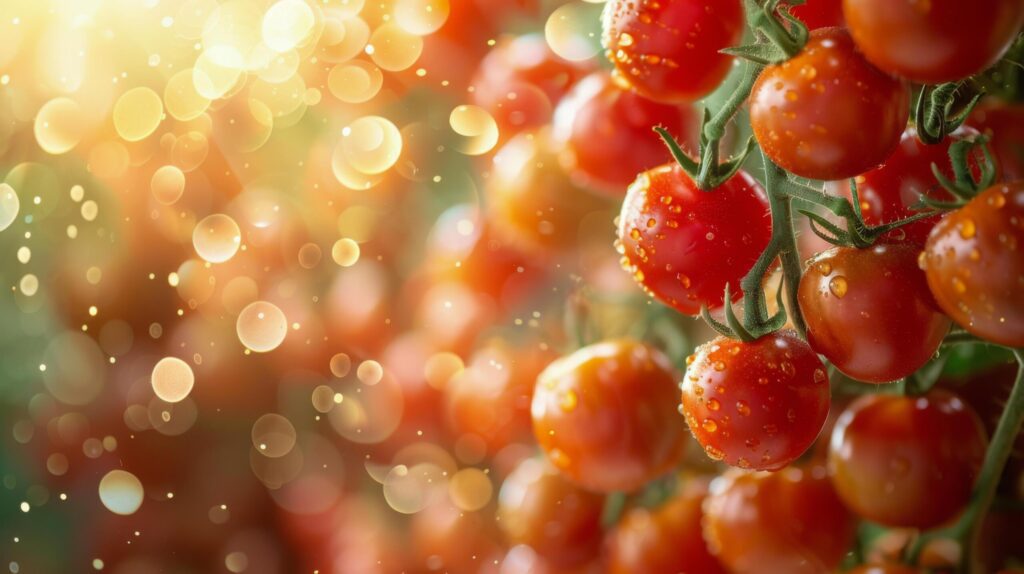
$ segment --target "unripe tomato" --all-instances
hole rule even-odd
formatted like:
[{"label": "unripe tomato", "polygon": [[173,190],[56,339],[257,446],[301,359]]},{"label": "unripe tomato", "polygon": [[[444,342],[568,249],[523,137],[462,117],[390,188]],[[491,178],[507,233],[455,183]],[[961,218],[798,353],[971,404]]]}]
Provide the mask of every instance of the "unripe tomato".
[{"label": "unripe tomato", "polygon": [[791,14],[799,19],[811,30],[828,27],[843,26],[844,22],[842,10],[842,0],[808,0],[805,4],[791,8]]},{"label": "unripe tomato", "polygon": [[790,574],[820,574],[832,571],[840,562],[853,540],[855,530],[854,521],[836,495],[823,467],[816,466],[807,468],[790,467],[776,473],[746,473],[733,470],[714,480],[711,486],[711,493],[705,503],[704,535],[713,553],[735,574],[785,573]]},{"label": "unripe tomato", "polygon": [[698,348],[695,354],[687,358],[688,367],[682,386],[682,408],[691,432],[710,457],[744,469],[777,470],[785,467],[808,449],[822,428],[829,410],[830,392],[828,377],[823,364],[813,350],[792,331],[778,331],[748,343],[720,336]]},{"label": "unripe tomato", "polygon": [[824,356],[839,370],[851,377],[865,382],[885,383],[909,376],[933,357],[951,326],[951,320],[938,310],[927,284],[924,274],[917,266],[918,247],[904,244],[879,244],[867,249],[839,247],[820,253],[812,259],[800,281],[798,293],[799,306],[807,326],[807,340],[813,349]]},{"label": "unripe tomato", "polygon": [[982,192],[960,209],[948,215],[932,230],[920,261],[925,270],[928,284],[940,307],[967,331],[984,339],[1014,347],[1024,346],[1024,227],[1024,181],[993,186]]},{"label": "unripe tomato", "polygon": [[740,41],[745,23],[740,0],[717,0],[713,3],[702,0],[608,0],[604,11],[602,40],[607,55],[620,75],[639,92],[648,98],[668,102],[692,101],[707,95],[719,85],[728,72],[733,58],[719,51],[735,45]]},{"label": "unripe tomato", "polygon": [[982,0],[966,4],[961,0],[930,0],[926,2],[893,2],[889,0],[843,0],[843,10],[850,32],[867,59],[885,72],[904,77],[918,83],[935,84],[958,80],[982,71],[995,63],[1007,50],[1024,22],[1024,3],[1020,0]]},{"label": "unripe tomato", "polygon": [[598,554],[602,540],[601,516],[604,502],[604,496],[581,489],[570,483],[544,461],[527,458],[507,477],[499,492],[499,526],[503,529],[509,544],[526,544],[548,561],[566,568],[587,563]]},{"label": "unripe tomato", "polygon": [[882,163],[896,147],[909,117],[910,91],[906,82],[889,77],[869,64],[856,49],[848,33],[842,27],[813,30],[806,45],[800,53],[785,62],[766,67],[752,88],[750,99],[750,123],[762,151],[775,163],[798,176],[820,180],[834,180],[852,177]]},{"label": "unripe tomato", "polygon": [[989,144],[996,156],[1004,181],[1015,181],[1024,178],[1024,104],[1001,102],[997,100],[988,100],[977,106],[970,116],[969,122],[990,138]]},{"label": "unripe tomato", "polygon": [[658,350],[636,341],[617,340],[590,345],[553,362],[538,376],[531,409],[535,436],[553,464],[574,482],[590,490],[607,492],[635,490],[673,468],[680,460],[687,440],[684,422],[678,411],[677,379],[670,361]]},{"label": "unripe tomato", "polygon": [[564,148],[560,157],[563,166],[580,186],[608,193],[617,197],[622,196],[637,174],[673,160],[670,153],[652,127],[662,126],[679,139],[687,149],[696,151],[700,119],[691,106],[679,106],[660,103],[644,98],[604,72],[598,72],[580,81],[559,105],[555,112],[554,139]]},{"label": "unripe tomato", "polygon": [[701,191],[676,163],[641,173],[628,190],[618,221],[618,249],[622,257],[622,265],[647,292],[682,313],[698,316],[703,304],[713,309],[722,306],[726,283],[730,284],[735,298],[741,297],[740,281],[751,268],[769,241],[771,233],[771,219],[765,191],[743,170],[713,191]]},{"label": "unripe tomato", "polygon": [[917,397],[877,394],[860,396],[840,417],[832,434],[829,457],[829,466],[837,492],[849,508],[864,518],[887,526],[929,528],[953,518],[968,502],[975,477],[981,465],[987,445],[985,431],[977,414],[954,394],[944,390],[932,390],[926,395]]}]

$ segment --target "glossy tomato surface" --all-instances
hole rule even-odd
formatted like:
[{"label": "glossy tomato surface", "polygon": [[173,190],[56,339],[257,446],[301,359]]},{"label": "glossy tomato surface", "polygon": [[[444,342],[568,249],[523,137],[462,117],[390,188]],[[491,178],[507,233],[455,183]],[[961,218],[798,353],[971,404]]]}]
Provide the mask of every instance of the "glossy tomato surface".
[{"label": "glossy tomato surface", "polygon": [[741,38],[744,25],[743,9],[740,0],[718,0],[714,2],[699,0],[608,0],[603,15],[603,45],[617,72],[639,92],[648,98],[668,102],[692,101],[708,94],[720,84],[730,69],[732,57],[719,53],[722,49],[737,45]]},{"label": "glossy tomato surface", "polygon": [[886,526],[929,528],[953,518],[967,503],[987,446],[986,434],[978,415],[956,395],[944,390],[932,390],[926,395],[917,397],[881,394],[865,395],[853,402],[840,417],[832,434],[829,457],[829,467],[837,492],[849,508],[863,518]]},{"label": "glossy tomato surface", "polygon": [[830,27],[843,26],[844,22],[842,8],[842,0],[808,0],[805,4],[791,8],[791,14],[798,18],[811,30]]},{"label": "glossy tomato surface", "polygon": [[531,409],[535,437],[555,467],[576,483],[590,490],[607,492],[636,490],[649,481],[668,472],[680,461],[687,439],[685,424],[678,411],[677,377],[668,358],[649,345],[629,340],[614,340],[587,346],[553,362],[538,376]]},{"label": "glossy tomato surface", "polygon": [[929,0],[925,2],[894,2],[890,0],[843,0],[843,9],[850,32],[867,59],[885,72],[903,77],[918,83],[935,84],[958,80],[982,71],[996,62],[1006,51],[1024,22],[1024,3],[1020,0],[981,0],[967,4],[960,0]]},{"label": "glossy tomato surface", "polygon": [[668,305],[685,314],[698,315],[703,304],[713,309],[722,306],[725,286],[729,283],[736,298],[741,296],[740,281],[753,265],[771,237],[771,220],[766,196],[759,184],[743,170],[712,192],[701,191],[677,164],[670,164],[641,174],[628,190],[618,221],[618,244],[623,266],[646,291]]},{"label": "glossy tomato surface", "polygon": [[750,98],[750,119],[752,128],[760,146],[773,162],[798,176],[820,180],[835,180],[855,176],[884,162],[897,145],[909,117],[910,91],[906,83],[886,75],[864,60],[847,32],[841,28],[827,28],[813,31],[807,44],[799,54],[783,63],[767,67],[754,84]]},{"label": "glossy tomato surface", "polygon": [[969,122],[990,138],[989,144],[994,152],[1005,181],[1014,181],[1024,179],[1024,103],[1008,103],[990,99],[981,103],[972,113]]},{"label": "glossy tomato surface", "polygon": [[806,451],[822,429],[829,410],[830,392],[828,377],[824,366],[813,350],[792,331],[777,331],[749,344],[720,336],[701,346],[687,360],[688,367],[682,386],[682,408],[691,432],[710,457],[744,469],[775,470],[783,468]]},{"label": "glossy tomato surface", "polygon": [[1024,347],[1024,231],[1024,181],[997,185],[981,193],[960,209],[949,214],[931,232],[921,260],[931,290],[941,308],[966,330],[982,338],[1013,347]]},{"label": "glossy tomato surface", "polygon": [[824,356],[838,369],[852,378],[867,382],[882,383],[897,380],[912,374],[934,356],[951,325],[950,319],[937,308],[924,275],[917,265],[919,247],[903,244],[879,244],[866,249],[837,247],[819,254],[810,260],[798,287],[799,307],[807,326],[807,339],[813,349]]}]

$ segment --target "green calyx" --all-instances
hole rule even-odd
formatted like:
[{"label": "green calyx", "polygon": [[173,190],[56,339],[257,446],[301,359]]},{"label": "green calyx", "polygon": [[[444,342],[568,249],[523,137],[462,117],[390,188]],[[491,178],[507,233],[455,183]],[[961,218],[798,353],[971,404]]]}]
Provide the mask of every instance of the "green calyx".
[{"label": "green calyx", "polygon": [[948,135],[962,125],[981,98],[984,93],[977,93],[958,111],[953,111],[958,90],[963,86],[960,82],[953,82],[938,85],[922,87],[915,108],[915,120],[919,139],[924,143],[930,145],[938,144]]},{"label": "green calyx", "polygon": [[[949,147],[949,155],[954,174],[952,181],[940,171],[939,166],[933,163],[931,167],[933,175],[942,187],[955,197],[954,201],[941,201],[922,195],[916,207],[921,209],[952,210],[961,207],[982,191],[995,184],[997,173],[995,161],[987,145],[989,139],[985,136],[977,136],[955,142]],[[979,174],[976,178],[971,169],[971,159],[977,163]]]}]

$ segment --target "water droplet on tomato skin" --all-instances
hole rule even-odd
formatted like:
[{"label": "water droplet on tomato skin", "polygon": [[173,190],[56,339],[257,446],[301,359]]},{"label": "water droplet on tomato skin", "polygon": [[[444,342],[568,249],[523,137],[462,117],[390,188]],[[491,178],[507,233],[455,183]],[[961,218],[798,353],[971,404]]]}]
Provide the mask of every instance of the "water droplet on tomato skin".
[{"label": "water droplet on tomato skin", "polygon": [[713,433],[717,431],[718,427],[717,423],[714,420],[709,418],[704,420],[701,426],[706,432]]},{"label": "water droplet on tomato skin", "polygon": [[846,294],[848,290],[848,282],[846,278],[840,275],[832,278],[829,282],[828,286],[830,292],[838,298],[843,298]]}]

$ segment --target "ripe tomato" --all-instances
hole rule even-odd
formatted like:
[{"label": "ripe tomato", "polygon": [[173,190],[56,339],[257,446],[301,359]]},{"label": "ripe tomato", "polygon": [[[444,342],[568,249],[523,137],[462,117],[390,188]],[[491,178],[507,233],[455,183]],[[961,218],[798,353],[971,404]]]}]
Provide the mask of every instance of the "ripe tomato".
[{"label": "ripe tomato", "polygon": [[960,209],[947,215],[932,231],[920,261],[925,270],[928,283],[940,307],[966,330],[982,338],[1013,347],[1024,347],[1024,259],[1021,252],[1024,247],[1024,181],[993,186],[981,193]]},{"label": "ripe tomato", "polygon": [[608,574],[661,573],[692,572],[702,574],[726,574],[726,570],[708,550],[702,535],[703,503],[708,491],[708,482],[703,479],[692,479],[685,484],[683,491],[656,509],[638,507],[626,513],[609,538]]},{"label": "ripe tomato", "polygon": [[778,165],[799,176],[821,180],[835,180],[854,176],[882,163],[897,146],[909,116],[910,91],[906,82],[891,78],[867,63],[856,49],[848,33],[843,28],[828,28],[813,31],[804,49],[790,60],[765,68],[753,86],[750,98],[750,120],[755,136],[764,152]]},{"label": "ripe tomato", "polygon": [[688,150],[696,150],[700,120],[692,107],[663,104],[644,98],[612,78],[608,73],[594,73],[578,83],[555,111],[554,138],[565,148],[560,157],[563,165],[579,185],[621,197],[637,174],[672,160],[670,153],[652,127],[660,125],[681,140]]},{"label": "ripe tomato", "polygon": [[570,483],[544,461],[527,458],[507,477],[499,492],[499,524],[510,544],[526,544],[547,560],[562,567],[570,567],[583,564],[596,556],[600,549],[603,534],[601,524],[604,496],[581,489]]},{"label": "ripe tomato", "polygon": [[603,15],[603,42],[607,56],[621,76],[640,93],[649,98],[667,102],[693,101],[707,95],[719,85],[730,69],[732,58],[719,51],[735,45],[740,41],[744,26],[743,9],[739,0],[720,0],[713,2],[698,0],[608,0]]},{"label": "ripe tomato", "polygon": [[688,367],[682,386],[682,408],[691,432],[710,457],[744,469],[777,470],[787,465],[808,449],[822,428],[829,410],[830,392],[828,378],[824,366],[812,349],[792,331],[777,331],[749,344],[721,336],[701,346],[687,360]]},{"label": "ripe tomato", "polygon": [[987,445],[985,431],[977,414],[954,394],[937,388],[920,397],[877,394],[860,396],[840,416],[832,435],[829,456],[829,466],[837,492],[851,510],[864,518],[887,526],[927,528],[935,526],[953,517],[967,504],[975,477],[981,465]]},{"label": "ripe tomato", "polygon": [[791,8],[791,14],[798,18],[811,30],[844,25],[842,9],[842,0],[808,0],[805,4]]},{"label": "ripe tomato", "polygon": [[995,99],[981,103],[972,113],[969,121],[991,139],[989,145],[994,152],[1005,181],[1015,181],[1024,178],[1024,104],[999,102]]},{"label": "ripe tomato", "polygon": [[684,314],[698,315],[703,304],[713,309],[722,306],[726,283],[731,284],[736,299],[742,295],[738,285],[767,245],[771,234],[771,218],[765,192],[753,178],[742,170],[717,189],[708,192],[698,189],[688,175],[675,163],[640,174],[628,190],[618,221],[618,240],[616,246],[622,257],[622,265],[647,292]]},{"label": "ripe tomato", "polygon": [[841,561],[854,537],[854,521],[837,496],[822,466],[805,468],[791,467],[776,473],[748,473],[732,470],[714,480],[705,506],[704,535],[713,553],[735,574],[757,573],[818,574],[832,571]]},{"label": "ripe tomato", "polygon": [[594,491],[632,491],[672,469],[680,461],[686,442],[686,429],[677,407],[677,378],[670,361],[659,351],[642,343],[626,340],[617,340],[590,345],[552,363],[537,378],[531,409],[535,437],[555,466],[577,484]]},{"label": "ripe tomato", "polygon": [[846,572],[849,574],[919,574],[919,570],[914,568],[899,564],[881,564],[877,565],[865,565],[859,566]]},{"label": "ripe tomato", "polygon": [[851,377],[866,382],[883,383],[909,376],[932,358],[951,326],[951,320],[937,309],[924,275],[917,265],[919,247],[902,244],[879,244],[867,249],[839,247],[820,253],[810,261],[800,281],[798,293],[799,306],[807,326],[807,339],[814,351],[823,355],[838,369]]},{"label": "ripe tomato", "polygon": [[930,0],[925,3],[882,0],[843,0],[843,10],[850,32],[867,59],[885,72],[904,77],[918,83],[935,84],[958,80],[982,71],[996,62],[1007,50],[1024,22],[1024,3],[1020,0],[987,0],[966,5],[960,0]]},{"label": "ripe tomato", "polygon": [[468,572],[477,571],[501,556],[499,540],[493,518],[481,512],[463,511],[445,499],[429,505],[411,517],[410,531],[414,556],[419,565],[427,571]]}]

